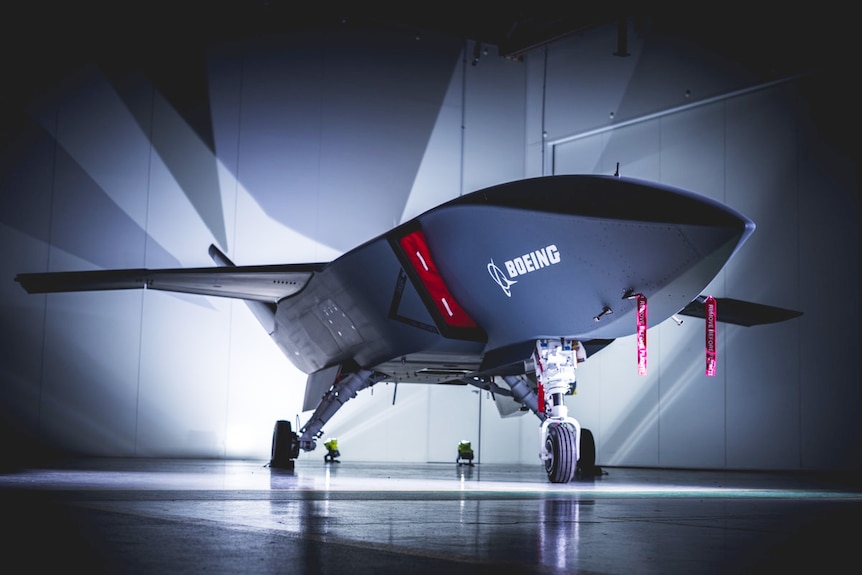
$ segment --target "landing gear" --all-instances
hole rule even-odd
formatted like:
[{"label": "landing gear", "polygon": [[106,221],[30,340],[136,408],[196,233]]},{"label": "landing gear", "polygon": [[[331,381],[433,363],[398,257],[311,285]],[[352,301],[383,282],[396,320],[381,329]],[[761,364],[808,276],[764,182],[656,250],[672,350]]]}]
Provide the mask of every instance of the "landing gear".
[{"label": "landing gear", "polygon": [[577,466],[576,453],[576,444],[574,430],[569,424],[556,422],[548,426],[545,441],[545,449],[549,455],[544,462],[547,475],[551,483],[568,483],[574,478]]},{"label": "landing gear", "polygon": [[313,451],[316,447],[316,439],[323,435],[322,427],[338,410],[345,403],[356,396],[359,391],[374,384],[381,379],[383,375],[365,370],[359,371],[343,375],[339,373],[329,389],[323,396],[308,422],[300,430],[301,435],[298,439],[299,447],[304,451]]},{"label": "landing gear", "polygon": [[[549,479],[553,483],[566,483],[576,479],[587,480],[602,474],[601,469],[595,465],[595,456],[596,452],[594,438],[590,430],[582,427],[580,433],[579,449],[576,450],[575,434],[573,427],[568,424],[552,424],[548,427],[545,442],[545,448],[550,456],[544,461],[545,469]],[[576,451],[581,454],[576,460]]]},{"label": "landing gear", "polygon": [[294,460],[298,457],[300,448],[297,434],[292,431],[291,422],[284,420],[280,420],[276,422],[273,433],[270,467],[284,469],[294,469]]},{"label": "landing gear", "polygon": [[591,479],[602,474],[602,470],[595,465],[596,457],[596,450],[594,438],[592,432],[588,429],[582,428],[580,438],[580,453],[575,474],[576,478],[581,479]]},{"label": "landing gear", "polygon": [[[294,432],[289,421],[281,420],[276,422],[272,443],[272,453],[270,464],[271,468],[293,469],[300,450],[311,451],[316,448],[316,440],[323,435],[322,427],[345,402],[356,396],[357,392],[379,381],[382,375],[368,371],[361,370],[343,375],[339,374],[323,397],[306,425],[300,429],[300,435]],[[327,452],[323,460],[328,463],[340,463],[336,458],[340,455],[337,446],[337,439],[326,443]]]},{"label": "landing gear", "polygon": [[[585,436],[578,421],[568,415],[568,411],[564,401],[564,395],[571,394],[576,382],[575,371],[579,360],[586,359],[585,351],[579,342],[563,339],[558,340],[537,340],[533,356],[537,383],[538,396],[537,400],[538,414],[542,420],[540,457],[544,462],[549,481],[553,483],[568,483],[575,477],[582,452],[581,439]],[[594,461],[595,455],[595,444],[591,442],[590,452]],[[593,436],[587,431],[590,441]]]}]

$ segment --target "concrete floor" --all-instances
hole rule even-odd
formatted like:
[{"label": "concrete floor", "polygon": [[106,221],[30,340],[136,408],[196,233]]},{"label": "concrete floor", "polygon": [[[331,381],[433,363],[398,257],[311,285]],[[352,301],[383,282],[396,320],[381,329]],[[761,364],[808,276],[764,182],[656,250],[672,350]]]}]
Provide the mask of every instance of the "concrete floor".
[{"label": "concrete floor", "polygon": [[292,472],[268,468],[265,461],[114,459],[79,460],[0,473],[4,562],[22,573],[54,573],[61,569],[89,573],[350,573],[430,573],[447,575],[485,573],[574,573],[633,574],[802,572],[857,573],[862,494],[859,478],[803,474],[742,473],[610,468],[601,478],[562,485],[548,484],[541,466],[422,464],[323,463],[322,458],[301,458]]}]

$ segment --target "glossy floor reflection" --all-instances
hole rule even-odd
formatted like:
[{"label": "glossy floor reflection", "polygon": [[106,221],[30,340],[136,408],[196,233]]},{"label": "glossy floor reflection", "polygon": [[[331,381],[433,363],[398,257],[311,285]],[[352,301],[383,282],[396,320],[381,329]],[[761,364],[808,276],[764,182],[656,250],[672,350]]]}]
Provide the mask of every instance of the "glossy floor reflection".
[{"label": "glossy floor reflection", "polygon": [[301,458],[293,471],[274,470],[259,461],[150,460],[76,460],[46,467],[18,470],[0,475],[6,563],[22,565],[23,572],[55,572],[58,566],[94,573],[503,573],[759,573],[773,570],[855,572],[858,525],[862,519],[862,488],[857,477],[793,474],[685,471],[613,468],[597,479],[556,486],[547,482],[540,466],[373,463],[331,463]]}]

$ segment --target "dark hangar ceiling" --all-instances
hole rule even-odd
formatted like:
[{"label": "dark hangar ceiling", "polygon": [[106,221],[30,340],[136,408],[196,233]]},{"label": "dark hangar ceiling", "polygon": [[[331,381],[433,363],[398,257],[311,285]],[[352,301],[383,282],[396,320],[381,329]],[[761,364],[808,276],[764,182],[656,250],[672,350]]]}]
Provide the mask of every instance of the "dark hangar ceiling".
[{"label": "dark hangar ceiling", "polygon": [[740,15],[728,9],[721,13],[705,13],[701,10],[648,13],[641,9],[631,10],[624,4],[586,2],[540,3],[526,7],[491,3],[455,5],[400,3],[372,4],[352,2],[341,5],[326,2],[323,9],[287,0],[223,0],[218,2],[149,0],[118,2],[45,0],[31,3],[19,2],[4,6],[0,20],[0,65],[4,78],[4,90],[0,91],[0,145],[8,138],[22,120],[22,112],[33,97],[53,87],[67,73],[84,63],[96,63],[108,74],[137,68],[153,76],[163,75],[164,84],[201,68],[207,46],[214,42],[319,28],[383,26],[403,28],[417,34],[434,31],[495,48],[496,55],[516,61],[556,40],[578,34],[597,26],[623,25],[614,53],[625,52],[625,41],[654,33],[670,34],[695,43],[744,66],[765,80],[818,68],[848,65],[856,51],[850,51],[850,20],[834,13],[806,11]]}]

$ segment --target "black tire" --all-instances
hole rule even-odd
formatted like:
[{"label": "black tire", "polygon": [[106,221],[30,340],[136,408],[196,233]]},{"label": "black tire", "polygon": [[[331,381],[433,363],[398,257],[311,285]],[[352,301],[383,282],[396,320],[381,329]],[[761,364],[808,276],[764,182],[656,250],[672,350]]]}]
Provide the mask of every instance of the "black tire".
[{"label": "black tire", "polygon": [[280,420],[276,422],[273,433],[270,466],[274,468],[293,469],[295,459],[298,455],[298,440],[296,434],[292,432],[291,422],[284,420]]},{"label": "black tire", "polygon": [[553,483],[568,483],[573,479],[576,470],[575,451],[575,435],[572,427],[566,424],[554,423],[548,427],[545,446],[550,455],[549,459],[545,460],[545,468],[549,481]]},{"label": "black tire", "polygon": [[594,478],[597,474],[597,468],[595,464],[596,458],[596,447],[594,437],[590,429],[582,428],[580,435],[580,456],[577,463],[576,474],[577,477],[583,479]]}]

